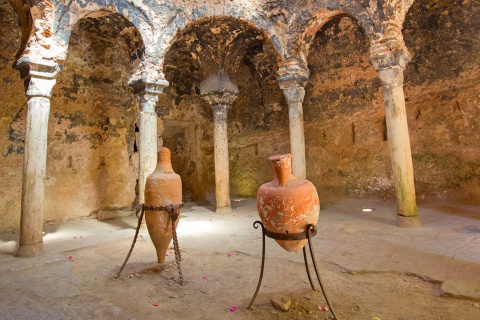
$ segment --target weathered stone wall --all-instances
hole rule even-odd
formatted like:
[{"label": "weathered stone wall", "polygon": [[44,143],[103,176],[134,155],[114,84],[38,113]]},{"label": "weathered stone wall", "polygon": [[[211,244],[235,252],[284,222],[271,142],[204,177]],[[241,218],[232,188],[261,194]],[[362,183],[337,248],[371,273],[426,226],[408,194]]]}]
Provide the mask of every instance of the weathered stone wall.
[{"label": "weathered stone wall", "polygon": [[421,197],[435,196],[444,199],[478,203],[480,202],[480,109],[480,5],[478,1],[448,0],[439,1],[419,0],[414,3],[405,20],[403,33],[406,44],[412,55],[412,61],[408,64],[405,74],[405,91],[417,193]]},{"label": "weathered stone wall", "polygon": [[87,18],[79,21],[71,35],[69,52],[63,70],[57,78],[57,82],[51,102],[51,114],[49,124],[45,219],[58,219],[84,216],[102,210],[131,209],[134,202],[136,177],[134,158],[135,122],[139,108],[132,91],[127,84],[131,74],[132,44],[141,40],[132,25],[120,15],[114,14],[99,19]]},{"label": "weathered stone wall", "polygon": [[0,230],[10,229],[19,225],[20,209],[21,202],[22,166],[26,108],[26,101],[23,84],[17,71],[12,68],[15,59],[15,55],[20,46],[21,30],[18,24],[16,15],[8,2],[0,0],[0,176],[1,180],[0,187]]},{"label": "weathered stone wall", "polygon": [[[135,201],[136,170],[137,156],[134,151],[135,123],[139,108],[132,91],[127,84],[132,70],[131,62],[136,59],[136,47],[141,39],[133,26],[121,16],[115,14],[98,19],[88,18],[80,21],[73,29],[69,51],[63,70],[59,73],[51,102],[48,137],[45,207],[45,220],[59,220],[87,216],[102,210],[131,209]],[[3,105],[1,109],[0,137],[2,187],[0,191],[0,213],[2,229],[18,227],[20,212],[20,202],[26,101],[20,76],[12,67],[20,38],[15,16],[8,4],[1,7],[0,48],[2,57],[0,90],[8,94],[2,94]]]},{"label": "weathered stone wall", "polygon": [[393,196],[393,184],[386,132],[382,93],[377,73],[369,62],[369,43],[355,19],[345,16],[337,16],[323,26],[316,35],[311,47],[308,59],[308,64],[311,75],[306,87],[306,94],[304,102],[307,172],[307,177],[316,185],[321,197],[366,196]]},{"label": "weathered stone wall", "polygon": [[[477,143],[480,133],[478,120],[480,116],[480,78],[479,6],[471,1],[419,1],[414,3],[407,16],[403,31],[406,44],[413,56],[405,72],[405,91],[407,112],[414,165],[417,197],[421,200],[429,197],[478,203],[480,198],[480,148]],[[394,197],[383,107],[383,99],[377,74],[368,61],[368,43],[355,21],[347,17],[333,19],[318,32],[310,50],[308,61],[311,74],[304,103],[307,158],[307,176],[316,184],[321,196],[377,196]]]}]

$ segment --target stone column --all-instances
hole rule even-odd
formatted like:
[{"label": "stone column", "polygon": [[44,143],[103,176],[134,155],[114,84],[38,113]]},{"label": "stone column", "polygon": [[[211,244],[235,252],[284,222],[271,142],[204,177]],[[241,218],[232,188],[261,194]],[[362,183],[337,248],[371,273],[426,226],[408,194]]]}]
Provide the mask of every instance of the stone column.
[{"label": "stone column", "polygon": [[203,81],[200,85],[201,96],[211,104],[213,113],[214,131],[214,147],[215,173],[216,213],[231,213],[229,174],[229,158],[228,145],[227,122],[227,114],[228,110],[238,95],[238,87],[229,78],[226,74],[216,74]]},{"label": "stone column", "polygon": [[14,67],[19,70],[25,85],[27,101],[27,113],[25,137],[23,165],[21,209],[20,236],[17,257],[29,257],[38,255],[43,252],[43,223],[47,143],[48,123],[50,107],[50,100],[53,89],[56,82],[55,77],[59,70],[58,65],[51,61],[34,62],[26,58],[21,58]]},{"label": "stone column", "polygon": [[406,114],[403,84],[404,79],[403,74],[406,63],[411,59],[406,48],[402,48],[394,51],[372,55],[370,60],[378,72],[382,84],[388,139],[393,173],[395,185],[397,208],[397,225],[407,227],[416,226],[420,226],[416,202],[412,159],[408,127]]},{"label": "stone column", "polygon": [[146,179],[150,173],[152,173],[155,168],[157,161],[158,142],[157,133],[157,122],[156,103],[158,99],[158,95],[162,93],[164,88],[168,86],[168,82],[165,80],[158,82],[141,79],[143,80],[130,84],[134,90],[134,92],[140,104],[141,112],[140,110],[139,129],[140,133],[139,142],[139,185],[138,183],[139,201],[141,204],[145,202],[144,194]]},{"label": "stone column", "polygon": [[279,68],[277,80],[281,89],[282,89],[287,102],[289,109],[290,146],[292,157],[292,173],[295,177],[305,179],[306,174],[305,140],[304,135],[303,100],[306,92],[304,88],[309,77],[309,72],[305,62],[298,58],[292,58],[283,63]]}]

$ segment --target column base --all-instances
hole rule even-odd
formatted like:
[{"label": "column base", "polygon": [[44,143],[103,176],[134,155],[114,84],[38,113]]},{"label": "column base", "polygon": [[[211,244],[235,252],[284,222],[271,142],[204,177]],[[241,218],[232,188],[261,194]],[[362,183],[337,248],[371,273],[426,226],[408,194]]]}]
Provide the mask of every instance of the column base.
[{"label": "column base", "polygon": [[217,207],[215,213],[218,214],[227,214],[232,212],[232,210],[230,206],[226,207]]},{"label": "column base", "polygon": [[409,216],[411,217],[405,216],[397,215],[397,219],[396,222],[397,226],[402,227],[408,228],[421,227],[421,223],[418,216]]},{"label": "column base", "polygon": [[33,257],[41,255],[44,253],[44,249],[43,242],[39,243],[33,244],[20,244],[16,255],[18,257],[24,258],[25,257]]}]

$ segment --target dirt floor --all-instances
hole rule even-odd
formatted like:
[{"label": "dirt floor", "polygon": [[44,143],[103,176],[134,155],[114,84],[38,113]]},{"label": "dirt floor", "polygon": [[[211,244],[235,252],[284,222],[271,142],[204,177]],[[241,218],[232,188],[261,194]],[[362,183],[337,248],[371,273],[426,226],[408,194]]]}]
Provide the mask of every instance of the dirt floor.
[{"label": "dirt floor", "polygon": [[[266,239],[266,267],[262,285],[252,310],[246,310],[256,288],[261,266],[261,231],[252,227],[253,222],[258,219],[253,199],[235,201],[234,213],[227,215],[215,215],[212,206],[189,203],[183,211],[178,230],[183,259],[181,265],[187,284],[180,286],[173,250],[169,250],[165,265],[159,266],[146,228],[142,228],[134,251],[120,278],[115,277],[130,247],[136,224],[135,216],[101,222],[93,219],[45,225],[45,254],[39,258],[14,258],[18,233],[0,233],[0,319],[332,319],[331,312],[324,311],[326,303],[315,281],[316,291],[311,291],[303,261],[303,255],[286,252],[271,239]],[[406,229],[395,227],[395,205],[392,201],[374,200],[343,200],[322,203],[317,235],[312,239],[322,279],[331,304],[338,319],[426,319],[448,319],[475,320],[480,318],[480,207],[430,203],[419,205],[423,228]],[[281,311],[272,305],[270,298],[283,298],[292,300],[289,311]],[[365,208],[372,208],[372,213],[361,212]]]}]

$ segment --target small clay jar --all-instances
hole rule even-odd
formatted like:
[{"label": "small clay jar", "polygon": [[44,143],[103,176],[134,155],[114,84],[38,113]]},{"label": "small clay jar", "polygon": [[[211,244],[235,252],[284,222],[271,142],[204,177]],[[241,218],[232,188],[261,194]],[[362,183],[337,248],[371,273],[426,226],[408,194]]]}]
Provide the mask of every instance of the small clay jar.
[{"label": "small clay jar", "polygon": [[[158,153],[158,158],[156,168],[147,178],[145,188],[145,206],[152,206],[161,207],[173,204],[182,204],[182,188],[181,177],[173,171],[171,163],[171,154],[168,148],[162,147]],[[145,210],[145,218],[148,231],[157,252],[158,263],[162,264],[165,260],[165,255],[172,237],[172,222],[169,213],[165,210],[159,211]],[[178,224],[179,216],[175,223]]]},{"label": "small clay jar", "polygon": [[[257,194],[257,209],[260,217],[266,229],[272,232],[279,233],[304,233],[308,224],[317,224],[320,207],[319,200],[315,186],[309,181],[305,179],[297,179],[291,173],[291,154],[284,155],[275,155],[268,158],[272,163],[275,176],[273,181],[261,185]],[[302,240],[275,240],[284,249],[291,252],[298,252],[306,245],[307,239]]]}]

